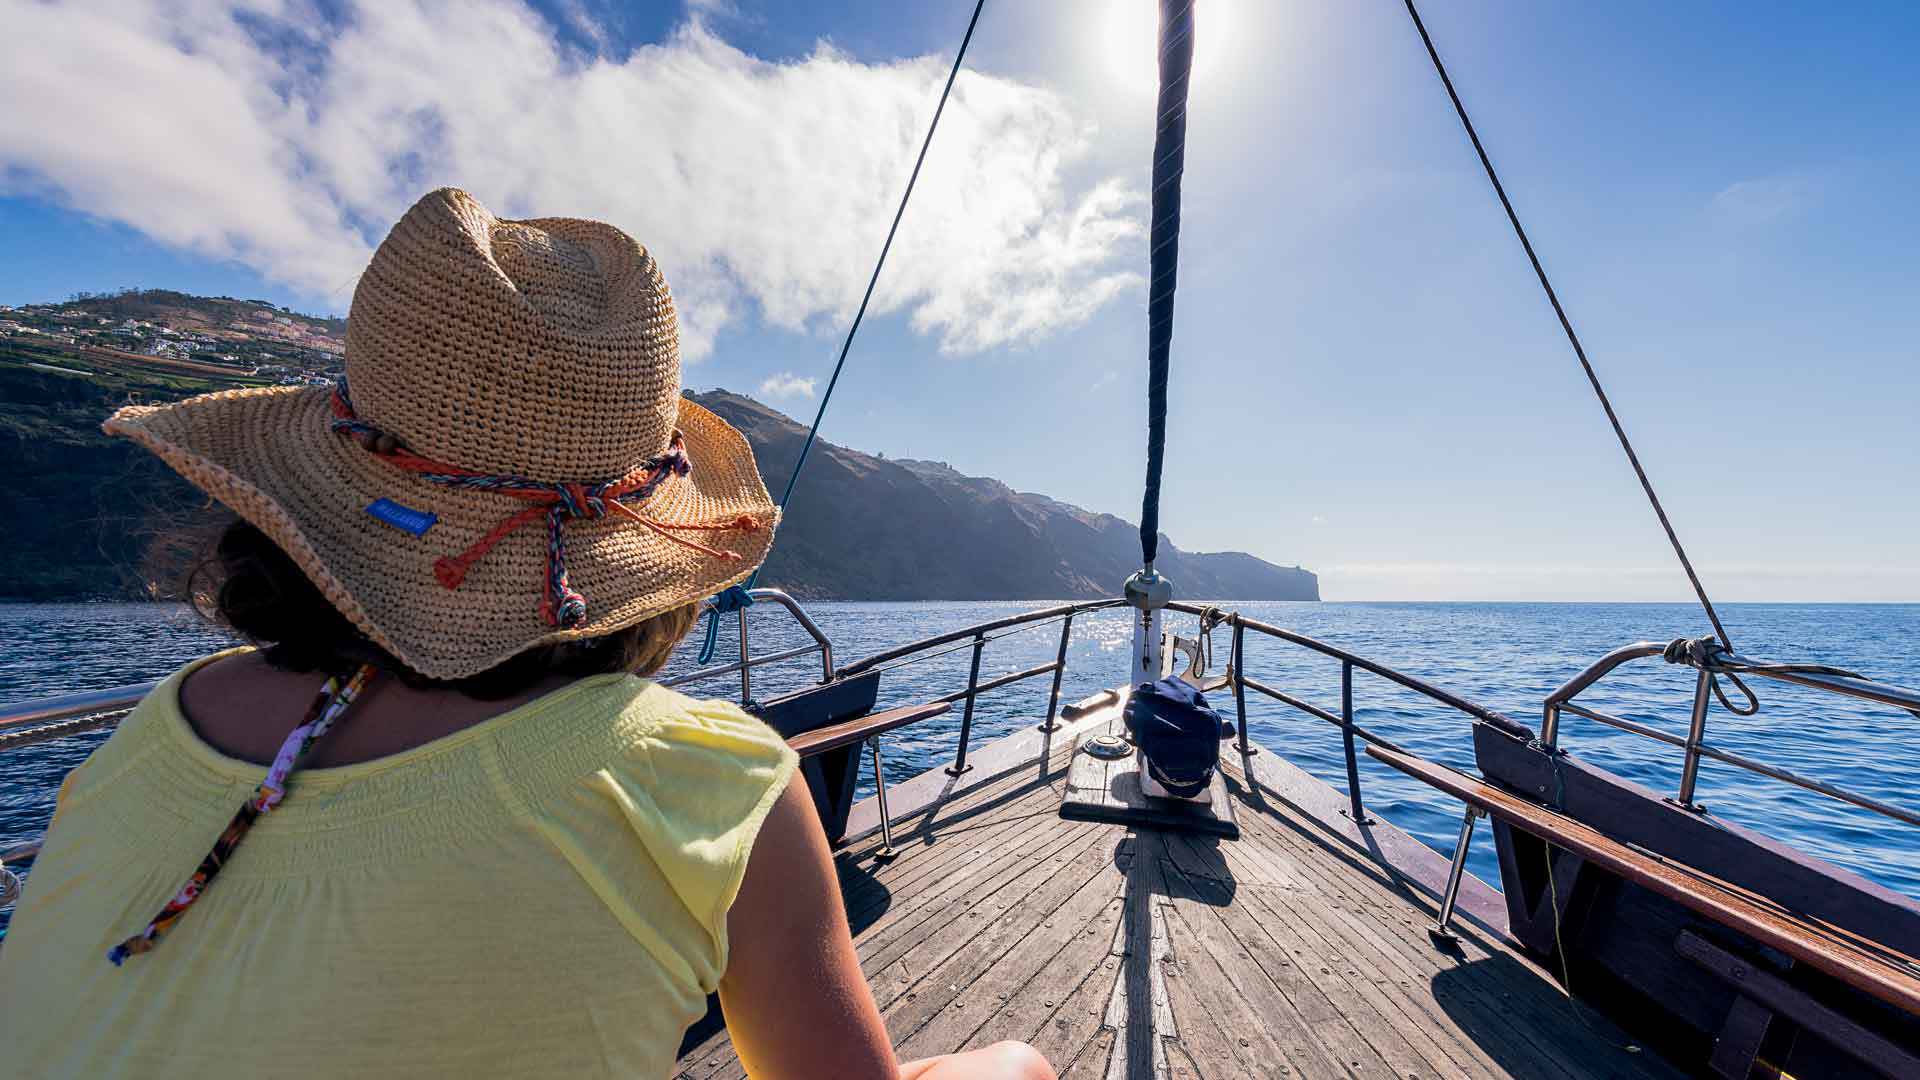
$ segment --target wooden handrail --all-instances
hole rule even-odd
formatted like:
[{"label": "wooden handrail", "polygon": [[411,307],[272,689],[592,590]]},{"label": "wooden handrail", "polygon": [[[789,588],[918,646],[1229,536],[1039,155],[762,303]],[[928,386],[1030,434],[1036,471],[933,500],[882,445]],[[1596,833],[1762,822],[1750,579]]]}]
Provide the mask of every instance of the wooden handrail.
[{"label": "wooden handrail", "polygon": [[1920,968],[1913,959],[1872,941],[1773,904],[1768,899],[1681,864],[1628,847],[1581,822],[1525,800],[1461,772],[1419,758],[1371,745],[1366,750],[1374,758],[1488,813],[1504,823],[1583,858],[1602,869],[1664,897],[1889,1004],[1920,1015]]},{"label": "wooden handrail", "polygon": [[950,712],[951,705],[944,701],[892,709],[816,729],[792,737],[787,740],[789,747],[804,758],[863,742],[868,738]]}]

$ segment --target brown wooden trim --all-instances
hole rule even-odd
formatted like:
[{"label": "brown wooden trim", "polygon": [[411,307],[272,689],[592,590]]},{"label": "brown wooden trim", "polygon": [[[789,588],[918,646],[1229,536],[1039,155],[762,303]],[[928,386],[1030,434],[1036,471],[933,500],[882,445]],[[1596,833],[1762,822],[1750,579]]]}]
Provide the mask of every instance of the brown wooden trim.
[{"label": "brown wooden trim", "polygon": [[1825,1006],[1778,977],[1722,949],[1691,932],[1682,932],[1675,943],[1675,951],[1735,989],[1741,996],[1739,1001],[1750,1001],[1769,1012],[1779,1014],[1888,1077],[1896,1078],[1920,1076],[1920,1060],[1841,1014]]},{"label": "brown wooden trim", "polygon": [[950,712],[950,704],[943,702],[905,706],[818,728],[787,739],[789,747],[804,758],[857,744],[870,737],[923,721]]},{"label": "brown wooden trim", "polygon": [[[1600,868],[1669,899],[1871,995],[1910,1012],[1920,1013],[1920,965],[1875,943],[1859,939],[1838,928],[1805,919],[1766,900],[1679,863],[1651,856],[1623,845],[1591,827],[1528,802],[1463,773],[1414,757],[1370,745],[1367,752],[1382,762],[1470,804],[1481,807],[1509,825],[1579,855]],[[1897,961],[1909,965],[1905,971],[1894,965]]]}]

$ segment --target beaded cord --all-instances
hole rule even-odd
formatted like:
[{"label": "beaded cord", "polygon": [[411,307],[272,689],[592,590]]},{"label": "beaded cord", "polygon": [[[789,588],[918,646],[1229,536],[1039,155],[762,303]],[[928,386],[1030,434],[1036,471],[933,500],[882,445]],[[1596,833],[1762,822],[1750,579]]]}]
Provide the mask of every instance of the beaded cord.
[{"label": "beaded cord", "polygon": [[377,669],[363,664],[349,679],[329,678],[318,693],[304,720],[285,739],[265,777],[235,815],[187,881],[142,931],[108,950],[107,958],[118,967],[130,956],[148,953],[201,897],[261,816],[273,811],[285,797],[288,777],[299,767],[314,745],[329,732],[360,694]]},{"label": "beaded cord", "polygon": [[569,584],[566,566],[565,522],[575,519],[598,519],[618,513],[672,541],[717,559],[740,561],[738,552],[720,550],[674,535],[673,531],[754,531],[764,526],[748,514],[720,523],[666,523],[646,517],[627,503],[645,501],[672,477],[687,475],[691,469],[680,433],[676,431],[666,452],[645,462],[622,477],[607,481],[554,483],[505,474],[484,474],[415,455],[396,437],[359,418],[353,408],[344,377],[333,386],[331,430],[357,439],[365,450],[436,485],[493,492],[532,504],[504,518],[495,528],[459,554],[434,561],[435,578],[445,589],[458,589],[471,566],[511,533],[544,516],[547,527],[547,564],[540,614],[549,624],[566,630],[586,621],[587,600]]}]

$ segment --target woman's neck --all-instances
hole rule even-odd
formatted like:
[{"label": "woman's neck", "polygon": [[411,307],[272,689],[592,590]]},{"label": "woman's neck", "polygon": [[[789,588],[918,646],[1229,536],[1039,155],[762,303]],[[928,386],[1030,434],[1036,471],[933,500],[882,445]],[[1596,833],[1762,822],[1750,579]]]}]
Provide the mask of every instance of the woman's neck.
[{"label": "woman's neck", "polygon": [[[325,677],[318,673],[292,673],[268,666],[257,651],[225,657],[192,671],[179,688],[180,707],[192,729],[212,748],[228,757],[263,765],[269,764],[290,731],[303,720]],[[447,689],[416,689],[387,674],[372,681],[340,724],[312,752],[304,767],[319,768],[353,764],[391,756],[455,733],[512,710],[576,681],[578,676],[550,675],[509,698],[481,701]]]}]

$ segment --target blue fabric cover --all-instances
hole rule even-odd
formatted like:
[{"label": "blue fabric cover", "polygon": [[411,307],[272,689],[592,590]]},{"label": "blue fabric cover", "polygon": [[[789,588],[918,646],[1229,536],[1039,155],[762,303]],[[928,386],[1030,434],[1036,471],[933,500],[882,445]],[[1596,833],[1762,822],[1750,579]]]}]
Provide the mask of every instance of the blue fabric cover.
[{"label": "blue fabric cover", "polygon": [[1136,687],[1124,711],[1125,721],[1153,779],[1173,794],[1187,798],[1198,794],[1208,786],[1219,759],[1219,743],[1226,731],[1222,721],[1197,688],[1177,677],[1171,677]]}]

